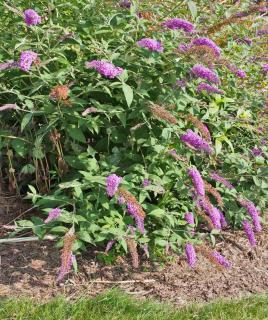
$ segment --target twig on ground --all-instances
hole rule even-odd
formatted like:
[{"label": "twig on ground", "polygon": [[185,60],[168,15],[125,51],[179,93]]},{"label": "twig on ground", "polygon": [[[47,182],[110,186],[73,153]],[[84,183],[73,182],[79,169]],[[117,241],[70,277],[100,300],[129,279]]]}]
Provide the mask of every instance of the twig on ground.
[{"label": "twig on ground", "polygon": [[14,238],[8,238],[0,239],[0,244],[10,244],[24,242],[38,241],[47,240],[52,241],[56,239],[57,237],[53,235],[47,235],[42,239],[41,239],[35,236],[30,237]]}]

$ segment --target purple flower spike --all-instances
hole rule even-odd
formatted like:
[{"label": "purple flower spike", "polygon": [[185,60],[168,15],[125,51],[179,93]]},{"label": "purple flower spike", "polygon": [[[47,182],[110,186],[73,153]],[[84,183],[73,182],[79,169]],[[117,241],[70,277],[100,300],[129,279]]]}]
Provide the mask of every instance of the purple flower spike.
[{"label": "purple flower spike", "polygon": [[187,212],[184,217],[187,222],[192,225],[194,225],[195,221],[194,222],[194,217],[193,213],[189,212]]},{"label": "purple flower spike", "polygon": [[237,77],[242,78],[246,78],[247,77],[246,73],[242,70],[241,71],[240,69],[236,71],[235,74]]},{"label": "purple flower spike", "polygon": [[210,177],[214,180],[221,183],[227,187],[229,189],[234,189],[234,186],[228,181],[227,180],[216,173],[215,172],[211,172],[213,173],[210,173]]},{"label": "purple flower spike", "polygon": [[251,151],[254,156],[261,156],[262,154],[262,150],[260,148],[254,147]]},{"label": "purple flower spike", "polygon": [[190,266],[190,267],[194,268],[194,267],[196,263],[196,253],[194,248],[192,244],[188,243],[187,243],[185,247],[185,250],[188,263]]},{"label": "purple flower spike", "polygon": [[28,26],[33,25],[37,25],[41,23],[41,18],[35,10],[31,9],[28,9],[24,11],[24,20],[25,22]]},{"label": "purple flower spike", "polygon": [[204,183],[200,174],[198,170],[194,168],[192,168],[188,170],[188,173],[195,187],[195,190],[198,195],[202,197],[205,195],[205,188]]},{"label": "purple flower spike", "polygon": [[242,221],[243,227],[248,239],[251,246],[255,246],[256,245],[256,241],[255,236],[250,224],[247,220]]},{"label": "purple flower spike", "polygon": [[194,27],[195,28],[193,24],[185,20],[177,18],[167,19],[163,24],[163,26],[169,29],[174,30],[182,29],[183,30],[186,32],[190,32],[190,33],[194,31]]},{"label": "purple flower spike", "polygon": [[142,183],[143,187],[146,187],[150,185],[151,183],[152,182],[148,179],[144,179]]},{"label": "purple flower spike", "polygon": [[15,104],[5,104],[4,106],[3,104],[0,108],[0,112],[6,110],[16,109],[19,107]]},{"label": "purple flower spike", "polygon": [[6,70],[11,69],[18,66],[18,63],[14,61],[8,61],[6,62],[0,63],[0,71],[2,71]]},{"label": "purple flower spike", "polygon": [[209,216],[212,222],[215,229],[221,230],[221,216],[219,210],[215,207],[206,201],[206,199],[202,198],[204,199],[199,199],[198,203],[204,210]]},{"label": "purple flower spike", "polygon": [[109,62],[102,60],[94,60],[90,62],[86,62],[86,67],[95,69],[96,71],[105,77],[108,78],[112,79],[123,73],[124,69],[120,67],[117,67],[113,64]]},{"label": "purple flower spike", "polygon": [[131,1],[127,0],[122,0],[119,4],[120,7],[122,8],[129,9],[131,6]]},{"label": "purple flower spike", "polygon": [[119,205],[121,205],[125,203],[125,200],[123,196],[119,196],[117,200]]},{"label": "purple flower spike", "polygon": [[18,64],[18,66],[21,70],[26,71],[26,72],[30,70],[31,66],[36,60],[38,56],[37,53],[36,53],[32,51],[23,51],[22,53],[21,51],[20,58]]},{"label": "purple flower spike", "polygon": [[219,264],[227,268],[230,268],[231,266],[230,262],[224,257],[219,253],[215,251],[214,251],[212,255],[213,255],[213,256]]},{"label": "purple flower spike", "polygon": [[72,252],[69,254],[68,261],[67,265],[61,265],[61,267],[57,278],[56,281],[59,282],[64,278],[66,274],[68,274],[72,266],[72,264],[76,261],[76,257],[75,256]]},{"label": "purple flower spike", "polygon": [[220,215],[220,221],[222,228],[226,228],[228,225],[225,218],[224,214],[218,209],[216,208],[218,211]]},{"label": "purple flower spike", "polygon": [[162,52],[163,50],[163,46],[162,48],[161,42],[158,41],[154,39],[148,38],[143,38],[137,42],[137,45],[143,48],[145,48],[149,50],[150,51]]},{"label": "purple flower spike", "polygon": [[197,64],[193,67],[192,67],[191,71],[196,77],[200,78],[205,79],[213,83],[218,84],[220,83],[220,81],[217,74],[215,72],[204,66],[199,64]]},{"label": "purple flower spike", "polygon": [[257,36],[264,35],[268,35],[268,29],[260,29],[262,30],[257,30],[256,34]]},{"label": "purple flower spike", "polygon": [[219,210],[215,207],[213,206],[210,214],[210,218],[213,224],[216,229],[221,230],[222,225],[221,221],[224,219],[225,224],[226,223],[225,219],[223,215],[224,214],[221,214],[220,210]]},{"label": "purple flower spike", "polygon": [[109,254],[108,253],[116,242],[116,240],[111,240],[109,241],[108,242],[106,246],[105,253],[105,254]]},{"label": "purple flower spike", "polygon": [[263,72],[268,73],[268,64],[264,64],[262,67]]},{"label": "purple flower spike", "polygon": [[209,94],[214,93],[220,94],[224,94],[224,91],[219,89],[216,87],[214,87],[206,83],[202,82],[197,86],[197,91],[200,92],[205,91]]},{"label": "purple flower spike", "polygon": [[194,39],[191,43],[191,45],[198,46],[206,46],[212,49],[214,53],[217,57],[220,57],[221,53],[221,49],[210,39],[209,38],[205,38],[201,37],[201,38]]},{"label": "purple flower spike", "polygon": [[187,51],[190,47],[190,46],[184,43],[181,43],[180,45],[179,43],[178,50],[182,52],[187,52]]},{"label": "purple flower spike", "polygon": [[175,87],[184,88],[187,86],[187,81],[184,79],[179,79],[181,80],[177,80],[176,83]]},{"label": "purple flower spike", "polygon": [[190,129],[188,129],[186,133],[187,134],[181,135],[180,139],[184,142],[188,144],[198,150],[207,152],[208,154],[212,153],[212,149],[206,141],[204,140],[197,134]]},{"label": "purple flower spike", "polygon": [[253,222],[254,228],[254,229],[256,232],[260,232],[262,229],[260,222],[259,215],[259,213],[253,202],[247,200],[244,200],[240,201],[240,203],[244,208],[246,208],[248,213],[251,217]]},{"label": "purple flower spike", "polygon": [[56,219],[60,216],[62,212],[60,208],[56,208],[52,209],[49,213],[48,216],[44,222],[46,224],[47,224],[52,221]]},{"label": "purple flower spike", "polygon": [[226,268],[230,268],[231,266],[230,262],[223,256],[218,252],[216,251],[215,250],[212,254],[212,255],[220,265]]},{"label": "purple flower spike", "polygon": [[127,210],[128,212],[135,220],[136,225],[140,232],[143,234],[145,233],[144,224],[144,218],[139,215],[136,208],[131,202],[127,203]]},{"label": "purple flower spike", "polygon": [[148,244],[144,244],[142,247],[143,250],[147,258],[149,258],[150,255],[149,252]]},{"label": "purple flower spike", "polygon": [[117,191],[120,183],[121,183],[122,179],[122,177],[120,177],[115,174],[110,174],[106,179],[106,190],[109,197],[113,197]]}]

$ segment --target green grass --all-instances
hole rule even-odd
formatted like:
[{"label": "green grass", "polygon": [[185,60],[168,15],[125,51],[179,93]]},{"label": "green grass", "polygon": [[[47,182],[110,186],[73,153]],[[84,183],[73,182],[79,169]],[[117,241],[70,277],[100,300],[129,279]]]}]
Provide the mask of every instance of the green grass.
[{"label": "green grass", "polygon": [[261,320],[268,319],[268,295],[262,296],[253,296],[242,300],[234,301],[219,301],[209,304],[196,304],[183,309],[177,310],[169,304],[162,304],[150,301],[141,302],[117,291],[111,291],[94,299],[88,299],[84,298],[72,303],[68,302],[62,298],[43,304],[39,304],[29,300],[4,300],[0,301],[0,319],[3,320],[40,320],[93,320],[153,320],[195,320],[199,319],[220,320],[218,319],[226,320],[230,319],[235,320]]}]

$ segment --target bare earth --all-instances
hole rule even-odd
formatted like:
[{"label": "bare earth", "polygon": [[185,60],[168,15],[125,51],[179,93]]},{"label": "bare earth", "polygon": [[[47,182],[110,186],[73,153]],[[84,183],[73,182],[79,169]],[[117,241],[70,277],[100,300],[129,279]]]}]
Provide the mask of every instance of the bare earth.
[{"label": "bare earth", "polygon": [[[0,297],[20,297],[25,296],[44,301],[58,295],[63,295],[71,299],[76,299],[80,296],[94,296],[115,286],[137,297],[153,297],[159,300],[167,300],[179,306],[184,305],[189,302],[197,301],[201,302],[223,297],[232,297],[236,298],[254,293],[268,293],[268,230],[266,227],[257,237],[257,247],[253,250],[249,247],[248,242],[242,231],[222,233],[232,241],[217,243],[216,249],[226,256],[232,264],[232,268],[221,272],[205,258],[199,254],[197,267],[192,269],[188,266],[183,256],[175,256],[172,262],[165,265],[157,263],[151,263],[143,257],[139,270],[133,270],[129,258],[119,258],[114,266],[106,266],[98,260],[92,250],[78,258],[79,273],[75,274],[70,274],[64,283],[57,285],[55,279],[59,268],[60,260],[59,252],[55,247],[55,243],[47,241],[16,244],[0,244]],[[0,215],[0,225],[8,222],[6,216],[3,222],[3,211]]]}]

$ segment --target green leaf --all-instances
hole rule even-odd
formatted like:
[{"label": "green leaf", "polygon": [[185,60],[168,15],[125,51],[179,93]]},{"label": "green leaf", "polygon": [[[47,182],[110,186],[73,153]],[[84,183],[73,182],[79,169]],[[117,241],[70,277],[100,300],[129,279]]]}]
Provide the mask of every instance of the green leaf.
[{"label": "green leaf", "polygon": [[17,222],[17,225],[24,228],[32,228],[34,225],[35,224],[31,221],[27,220],[21,220]]},{"label": "green leaf", "polygon": [[222,142],[218,139],[216,139],[215,144],[216,155],[217,155],[221,152],[222,146]]},{"label": "green leaf", "polygon": [[11,143],[11,144],[15,151],[19,156],[24,157],[28,150],[27,149],[26,143],[20,139],[13,139]]},{"label": "green leaf", "polygon": [[51,234],[52,233],[54,233],[58,234],[58,233],[62,234],[66,234],[69,230],[69,229],[63,226],[57,226],[50,229]]},{"label": "green leaf", "polygon": [[27,113],[23,118],[21,122],[21,132],[23,132],[23,131],[27,125],[28,125],[32,118],[33,114],[31,113]]},{"label": "green leaf", "polygon": [[79,239],[84,241],[88,243],[92,243],[93,242],[91,237],[87,231],[83,230],[79,232],[78,233],[78,237]]},{"label": "green leaf", "polygon": [[32,164],[28,164],[24,166],[23,166],[21,170],[21,173],[24,174],[31,174],[35,172],[35,168]]},{"label": "green leaf", "polygon": [[187,2],[188,6],[188,7],[190,11],[193,18],[194,20],[197,16],[197,7],[195,2],[191,0]]},{"label": "green leaf", "polygon": [[128,85],[124,83],[123,83],[122,87],[125,97],[128,107],[130,107],[132,103],[133,99],[133,92],[132,88]]},{"label": "green leaf", "polygon": [[67,130],[69,134],[73,139],[83,143],[87,142],[86,141],[86,139],[84,134],[81,129],[73,127],[69,127],[68,129],[67,127]]}]

